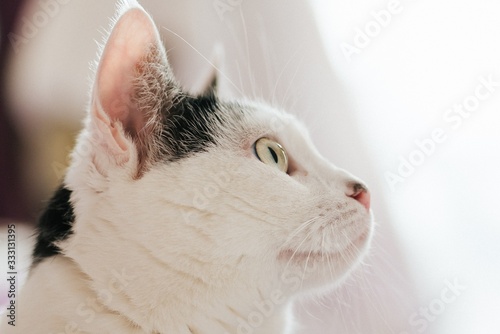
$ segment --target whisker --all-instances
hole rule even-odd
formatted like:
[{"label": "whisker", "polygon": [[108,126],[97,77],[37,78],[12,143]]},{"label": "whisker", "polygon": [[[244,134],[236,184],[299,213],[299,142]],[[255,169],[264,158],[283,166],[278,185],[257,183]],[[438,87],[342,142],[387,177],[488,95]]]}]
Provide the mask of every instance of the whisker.
[{"label": "whisker", "polygon": [[236,89],[239,94],[243,95],[243,93],[233,82],[223,71],[214,64],[205,56],[195,47],[184,38],[177,33],[166,27],[161,27],[171,33],[180,39],[184,42],[199,55],[219,73]]},{"label": "whisker", "polygon": [[[346,262],[350,262],[350,258],[352,258],[351,254],[348,253],[350,252],[343,251],[339,252],[339,253],[344,261]],[[345,231],[341,231],[341,234],[348,242],[350,246],[353,243],[349,240],[351,239],[346,235]]]},{"label": "whisker", "polygon": [[[327,260],[330,273],[330,274],[333,281],[335,277],[334,276],[331,260],[330,255],[327,255]],[[332,231],[332,235],[335,235],[335,231],[333,225],[330,224],[329,226]]]},{"label": "whisker", "polygon": [[245,48],[248,77],[250,82],[250,86],[252,94],[252,97],[256,97],[255,84],[255,78],[252,71],[251,70],[250,63],[251,65],[249,48],[248,33],[246,23],[243,13],[243,10],[240,8],[239,12],[242,23],[244,38]]},{"label": "whisker", "polygon": [[[276,66],[272,65],[277,63],[274,54],[271,52],[272,48],[272,44],[268,41],[266,32],[264,28],[264,23],[263,19],[260,15],[257,19],[261,28],[259,36],[260,49],[267,53],[264,59],[264,64],[266,71],[267,90],[270,90],[271,87],[273,87],[273,79],[275,76]],[[275,106],[274,102],[275,102],[273,94],[270,97],[270,103]]]},{"label": "whisker", "polygon": [[305,263],[303,272],[301,280],[301,284],[300,286],[302,291],[303,283],[307,270],[307,266],[312,252],[312,248],[309,252]]},{"label": "whisker", "polygon": [[[236,71],[237,71],[240,85],[240,87],[244,87],[243,82],[243,75],[242,75],[240,66],[238,61],[235,61]],[[243,95],[242,91],[241,93],[240,91],[239,93]]]},{"label": "whisker", "polygon": [[282,247],[286,245],[301,232],[306,228],[313,224],[313,223],[321,217],[318,216],[316,216],[312,218],[299,225],[300,226],[290,233],[287,239],[281,246]]},{"label": "whisker", "polygon": [[[296,54],[298,50],[296,50],[288,60],[285,64],[283,68],[281,70],[275,82],[274,86],[272,90],[272,98],[271,100],[273,105],[275,105],[276,99],[275,99],[278,86],[281,79],[287,68]],[[282,105],[278,107],[284,107],[284,105]],[[281,100],[284,101],[284,98]]]},{"label": "whisker", "polygon": [[290,258],[287,263],[284,269],[285,272],[293,259],[302,245],[306,240],[308,240],[311,235],[311,234],[315,232],[314,230],[310,230],[304,238],[300,243],[295,249],[295,250]]},{"label": "whisker", "polygon": [[[283,96],[282,102],[282,106],[285,107],[285,105],[287,102],[287,100],[290,90],[295,79],[299,69],[300,69],[300,63],[296,68],[291,79],[288,83],[285,93]],[[295,94],[294,97],[296,98]],[[292,108],[291,110],[293,110]],[[295,105],[295,102],[294,103]]]}]

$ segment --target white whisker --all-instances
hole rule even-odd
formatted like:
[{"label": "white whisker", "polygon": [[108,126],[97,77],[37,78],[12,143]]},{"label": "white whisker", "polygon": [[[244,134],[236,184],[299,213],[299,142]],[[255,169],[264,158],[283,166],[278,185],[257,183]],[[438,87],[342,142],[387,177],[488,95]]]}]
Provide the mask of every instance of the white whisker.
[{"label": "white whisker", "polygon": [[308,227],[318,220],[321,217],[317,216],[310,219],[299,225],[300,226],[290,233],[287,239],[282,245],[281,247],[285,246],[286,245],[301,232]]},{"label": "white whisker", "polygon": [[244,94],[223,71],[214,64],[205,56],[195,47],[184,38],[177,33],[166,27],[161,27],[171,33],[182,40],[184,42],[198,54],[209,64],[233,86],[237,91],[239,93],[242,95]]},{"label": "white whisker", "polygon": [[286,272],[287,269],[293,259],[299,250],[300,248],[306,240],[308,240],[311,235],[314,231],[315,230],[310,230],[307,234],[295,249],[295,250],[290,258],[287,263],[284,270]]},{"label": "white whisker", "polygon": [[[283,96],[282,102],[282,106],[284,106],[286,105],[288,96],[293,83],[300,68],[300,63],[296,68],[291,79],[288,83],[287,87]],[[294,98],[296,99],[297,98],[294,94]],[[294,100],[293,104],[297,103]]]},{"label": "white whisker", "polygon": [[[285,71],[294,57],[297,51],[297,49],[291,57],[290,57],[281,70],[277,78],[276,79],[274,86],[272,90],[272,97],[271,102],[274,106],[277,101],[275,100],[277,89],[282,77],[285,72]],[[284,107],[284,105],[280,105],[280,107]],[[284,101],[284,98],[281,100]],[[290,87],[290,86],[291,85],[287,86]]]},{"label": "white whisker", "polygon": [[301,290],[303,286],[303,282],[307,271],[307,267],[312,251],[311,249],[308,254],[307,258],[305,262],[304,268],[301,280],[301,286],[300,284]]},{"label": "white whisker", "polygon": [[251,62],[249,48],[248,33],[245,20],[242,9],[240,8],[239,12],[242,23],[244,40],[245,46],[245,50],[247,69],[248,72],[247,75],[250,82],[250,86],[252,94],[252,97],[257,97],[255,89],[256,87],[255,82],[255,78],[252,71],[250,66]]}]

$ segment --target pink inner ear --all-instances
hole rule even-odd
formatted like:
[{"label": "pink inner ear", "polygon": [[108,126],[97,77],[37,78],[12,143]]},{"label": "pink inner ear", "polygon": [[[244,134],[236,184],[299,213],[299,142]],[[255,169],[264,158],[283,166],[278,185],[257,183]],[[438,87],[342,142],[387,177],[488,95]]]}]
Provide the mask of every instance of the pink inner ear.
[{"label": "pink inner ear", "polygon": [[133,136],[141,131],[147,120],[133,103],[135,78],[140,74],[138,69],[140,62],[146,58],[151,47],[159,43],[157,32],[152,21],[144,11],[138,8],[133,8],[124,13],[119,19],[112,31],[101,58],[97,74],[95,86],[95,97],[100,102],[96,104],[102,107],[95,110],[96,116],[109,126],[114,138],[118,141],[121,147],[124,143],[119,137],[118,130],[114,124],[117,120],[129,134]]}]

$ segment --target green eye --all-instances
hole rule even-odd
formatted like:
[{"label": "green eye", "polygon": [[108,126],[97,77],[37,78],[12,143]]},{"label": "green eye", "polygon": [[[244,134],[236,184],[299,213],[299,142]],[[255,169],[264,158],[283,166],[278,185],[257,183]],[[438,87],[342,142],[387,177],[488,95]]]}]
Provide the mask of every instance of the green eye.
[{"label": "green eye", "polygon": [[288,169],[288,159],[285,151],[282,146],[278,143],[267,138],[261,138],[255,142],[255,150],[256,154],[260,161],[266,164],[277,168],[281,171],[286,173]]}]

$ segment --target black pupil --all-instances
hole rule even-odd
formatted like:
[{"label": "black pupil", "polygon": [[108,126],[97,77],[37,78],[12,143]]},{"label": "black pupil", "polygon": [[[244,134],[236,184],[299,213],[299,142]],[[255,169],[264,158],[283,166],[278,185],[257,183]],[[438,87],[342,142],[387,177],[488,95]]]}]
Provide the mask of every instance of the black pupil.
[{"label": "black pupil", "polygon": [[268,149],[272,156],[276,164],[277,162],[278,164],[278,157],[275,151],[270,147],[268,147]]}]

